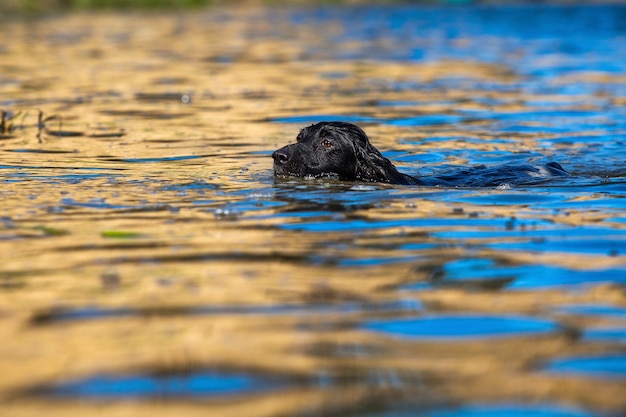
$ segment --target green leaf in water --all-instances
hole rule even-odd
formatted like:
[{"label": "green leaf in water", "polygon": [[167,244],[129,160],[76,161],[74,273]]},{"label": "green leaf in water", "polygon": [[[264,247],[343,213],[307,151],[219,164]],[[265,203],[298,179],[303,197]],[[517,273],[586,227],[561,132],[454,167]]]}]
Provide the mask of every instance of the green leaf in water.
[{"label": "green leaf in water", "polygon": [[118,230],[106,230],[108,231],[103,231],[101,232],[101,236],[105,238],[126,239],[138,238],[143,236],[142,234],[135,232],[126,231]]},{"label": "green leaf in water", "polygon": [[62,236],[70,234],[69,230],[62,229],[46,226],[38,226],[33,228],[36,230],[43,232],[46,236]]}]

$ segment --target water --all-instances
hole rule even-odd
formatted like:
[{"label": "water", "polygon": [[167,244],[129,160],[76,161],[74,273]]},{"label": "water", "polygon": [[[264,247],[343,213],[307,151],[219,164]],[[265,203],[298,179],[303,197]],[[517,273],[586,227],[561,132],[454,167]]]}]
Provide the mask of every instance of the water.
[{"label": "water", "polygon": [[134,375],[116,376],[104,375],[87,378],[83,380],[71,381],[44,388],[37,394],[60,398],[77,398],[94,400],[101,399],[123,399],[185,397],[200,398],[219,396],[225,396],[276,389],[283,385],[287,385],[286,381],[264,380],[253,375],[239,374],[231,374],[220,372],[205,371],[178,375]]},{"label": "water", "polygon": [[547,404],[538,406],[533,406],[510,404],[505,405],[480,405],[466,406],[448,409],[429,411],[419,414],[409,411],[395,411],[388,413],[372,415],[370,416],[401,417],[419,416],[422,417],[524,417],[586,417],[590,415],[586,411]]},{"label": "water", "polygon": [[[4,113],[0,142],[0,411],[16,415],[85,415],[102,406],[113,414],[149,415],[201,411],[203,415],[379,415],[394,415],[395,410],[456,415],[622,415],[626,407],[623,364],[626,267],[626,83],[626,9],[623,5],[429,6],[222,9],[172,14],[83,14],[4,22],[0,26],[0,108]],[[561,163],[573,176],[531,185],[478,188],[414,187],[303,179],[273,180],[271,152],[293,141],[302,126],[331,118],[360,124],[383,154],[409,175],[441,174],[471,165]],[[186,383],[153,384],[162,369]]]},{"label": "water", "polygon": [[557,373],[563,373],[585,377],[624,378],[626,370],[626,357],[623,355],[609,355],[607,356],[564,358],[558,359],[550,363],[547,368],[550,372]]},{"label": "water", "polygon": [[449,341],[478,338],[505,337],[538,334],[557,330],[557,326],[553,322],[525,317],[460,316],[453,316],[440,315],[442,316],[367,322],[363,325],[365,329],[395,336],[423,339],[443,339]]}]

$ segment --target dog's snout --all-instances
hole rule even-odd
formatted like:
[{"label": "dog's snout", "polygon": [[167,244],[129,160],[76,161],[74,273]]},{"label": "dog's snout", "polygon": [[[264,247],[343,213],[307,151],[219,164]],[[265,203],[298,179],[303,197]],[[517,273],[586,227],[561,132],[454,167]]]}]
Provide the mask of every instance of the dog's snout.
[{"label": "dog's snout", "polygon": [[276,150],[272,155],[275,163],[279,165],[284,165],[290,158],[289,154],[283,149]]}]

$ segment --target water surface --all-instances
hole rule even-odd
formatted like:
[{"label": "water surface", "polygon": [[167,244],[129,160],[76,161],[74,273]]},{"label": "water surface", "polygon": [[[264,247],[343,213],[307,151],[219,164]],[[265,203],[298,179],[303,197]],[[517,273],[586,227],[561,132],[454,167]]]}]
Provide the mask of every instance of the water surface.
[{"label": "water surface", "polygon": [[[478,5],[215,9],[190,13],[80,14],[4,22],[0,25],[0,106],[5,120],[0,135],[0,408],[13,415],[89,415],[97,410],[113,415],[369,415],[408,402],[410,411],[452,410],[450,415],[622,415],[626,408],[624,323],[626,271],[626,8],[621,5]],[[561,163],[573,176],[525,185],[505,184],[484,188],[413,187],[300,179],[274,180],[270,154],[293,140],[302,126],[330,118],[360,124],[380,151],[410,175],[440,174],[471,165]],[[163,369],[187,370],[186,391],[167,381],[162,396],[153,392],[150,376]],[[282,375],[280,389],[263,389],[266,375]],[[112,393],[99,404],[81,401],[90,393]],[[198,371],[218,368],[207,383]]]}]

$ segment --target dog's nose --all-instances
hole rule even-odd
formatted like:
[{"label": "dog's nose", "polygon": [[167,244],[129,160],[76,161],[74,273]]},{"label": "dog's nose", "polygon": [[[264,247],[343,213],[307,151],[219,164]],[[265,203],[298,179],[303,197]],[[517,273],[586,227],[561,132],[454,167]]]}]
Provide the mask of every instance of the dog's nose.
[{"label": "dog's nose", "polygon": [[275,151],[272,155],[272,156],[276,164],[280,165],[284,165],[289,159],[289,156],[283,149]]}]

